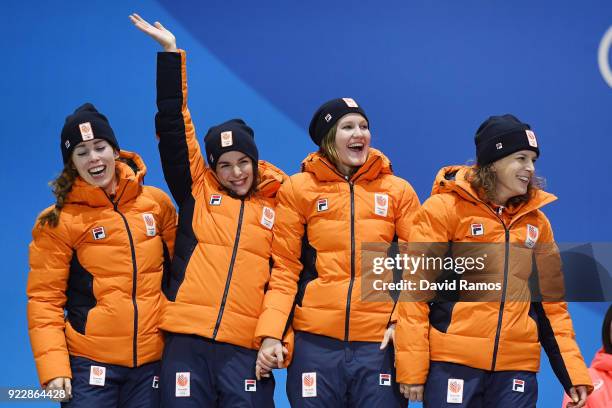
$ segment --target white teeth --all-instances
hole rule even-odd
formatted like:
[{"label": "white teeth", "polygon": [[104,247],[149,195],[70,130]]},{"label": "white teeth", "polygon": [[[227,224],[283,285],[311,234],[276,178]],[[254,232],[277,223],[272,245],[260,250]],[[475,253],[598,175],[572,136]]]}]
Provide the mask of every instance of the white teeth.
[{"label": "white teeth", "polygon": [[352,143],[354,144],[349,144],[348,147],[351,148],[359,148],[363,147],[363,144],[361,143]]},{"label": "white teeth", "polygon": [[103,171],[105,168],[106,167],[102,165],[102,166],[95,167],[90,169],[89,170],[90,173],[97,173]]}]

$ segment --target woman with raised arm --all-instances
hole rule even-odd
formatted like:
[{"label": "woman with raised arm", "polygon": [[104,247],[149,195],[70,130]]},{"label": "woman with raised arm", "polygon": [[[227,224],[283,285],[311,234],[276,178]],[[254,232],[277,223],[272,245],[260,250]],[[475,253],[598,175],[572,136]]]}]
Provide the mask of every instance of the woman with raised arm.
[{"label": "woman with raised arm", "polygon": [[293,407],[323,406],[360,407],[402,406],[405,402],[394,385],[393,347],[386,347],[393,333],[392,311],[394,306],[392,298],[377,302],[362,300],[362,278],[368,271],[362,269],[362,244],[371,243],[385,244],[407,238],[411,216],[420,204],[412,187],[404,180],[393,175],[390,162],[382,152],[370,147],[371,138],[369,122],[364,110],[352,98],[340,98],[326,102],[314,113],[308,132],[320,151],[308,155],[302,163],[302,172],[291,176],[278,192],[277,220],[272,248],[274,267],[256,333],[263,340],[258,359],[258,370],[268,370],[279,365],[282,357],[280,340],[291,323],[296,332],[294,357],[287,374],[287,394]]},{"label": "woman with raised arm", "polygon": [[30,246],[30,270],[27,289],[29,333],[40,382],[50,396],[65,401],[64,407],[153,407],[158,405],[158,389],[159,363],[163,347],[163,335],[158,329],[159,314],[163,298],[161,290],[162,275],[172,253],[176,226],[176,212],[168,196],[159,189],[142,185],[146,167],[138,155],[120,149],[113,130],[105,116],[98,112],[92,104],[86,103],[69,115],[61,132],[61,149],[65,168],[58,178],[51,183],[57,202],[40,215],[33,230],[33,240]]},{"label": "woman with raised arm", "polygon": [[[159,148],[166,181],[179,208],[179,223],[171,276],[166,291],[168,301],[164,308],[161,326],[167,333],[161,372],[162,406],[175,407],[199,406],[208,407],[273,407],[274,378],[258,380],[254,376],[258,345],[255,338],[255,329],[270,275],[270,256],[277,192],[286,177],[283,172],[269,163],[259,160],[253,130],[242,120],[234,119],[210,128],[204,140],[208,166],[204,162],[187,103],[186,52],[177,48],[175,36],[158,23],[151,25],[134,13],[130,18],[134,25],[157,41],[165,50],[157,55],[157,103],[156,128],[159,139]],[[286,344],[282,351],[286,357],[288,352]]]},{"label": "woman with raised arm", "polygon": [[[432,195],[415,215],[409,238],[409,245],[440,248],[449,243],[454,257],[462,251],[471,251],[483,260],[483,273],[450,271],[451,275],[467,281],[474,276],[483,277],[482,283],[500,284],[478,292],[468,289],[461,292],[461,299],[470,301],[399,302],[396,335],[396,369],[401,391],[411,401],[423,401],[426,407],[535,407],[537,396],[536,373],[539,369],[541,346],[545,349],[554,371],[565,390],[574,399],[569,407],[582,407],[592,385],[575,339],[566,303],[557,300],[562,299],[562,278],[559,257],[550,223],[541,208],[557,199],[542,190],[535,174],[535,163],[540,153],[539,142],[530,127],[513,116],[491,116],[478,127],[475,138],[477,163],[472,166],[451,166],[441,169],[435,180]],[[533,268],[538,270],[541,299],[533,298],[527,285]],[[441,252],[422,250],[426,256],[437,257]]]}]

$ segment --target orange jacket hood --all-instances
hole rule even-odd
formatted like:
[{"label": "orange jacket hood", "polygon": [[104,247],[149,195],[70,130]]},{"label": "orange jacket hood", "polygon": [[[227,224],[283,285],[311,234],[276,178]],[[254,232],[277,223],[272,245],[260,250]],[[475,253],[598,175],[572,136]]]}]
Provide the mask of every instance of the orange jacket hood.
[{"label": "orange jacket hood", "polygon": [[[454,193],[466,200],[474,203],[478,205],[486,205],[486,203],[472,187],[467,179],[472,168],[471,166],[457,165],[443,166],[437,173],[432,188],[432,195],[450,192]],[[506,209],[509,214],[515,217],[540,208],[556,200],[557,197],[540,189],[534,189],[530,200],[517,206],[512,206]]]},{"label": "orange jacket hood", "polygon": [[[331,181],[344,180],[345,178],[329,160],[323,157],[321,153],[317,152],[312,152],[302,162],[302,172],[312,173],[319,181]],[[384,174],[393,174],[391,164],[389,160],[383,153],[376,149],[370,147],[369,155],[365,162],[351,178],[351,180],[359,179],[364,180],[373,180]]]},{"label": "orange jacket hood", "polygon": [[[128,163],[119,160],[115,161],[116,167],[117,180],[116,197],[122,201],[127,201],[137,196],[141,192],[144,179],[147,169],[145,164],[141,157],[137,154],[132,152],[122,150],[119,157]],[[68,195],[66,201],[68,203],[86,205],[92,207],[100,207],[112,205],[111,201],[104,191],[99,187],[89,184],[79,176],[75,181],[72,190]]]}]

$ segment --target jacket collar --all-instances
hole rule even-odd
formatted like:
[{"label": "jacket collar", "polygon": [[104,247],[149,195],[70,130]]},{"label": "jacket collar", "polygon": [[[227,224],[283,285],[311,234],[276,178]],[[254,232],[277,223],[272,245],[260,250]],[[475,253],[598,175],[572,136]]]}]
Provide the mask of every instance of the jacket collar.
[{"label": "jacket collar", "polygon": [[[255,197],[274,198],[281,185],[288,177],[284,172],[272,164],[262,160],[258,160],[258,169],[257,169],[259,181],[257,192],[255,193]],[[221,184],[214,171],[208,171],[206,176],[211,184],[219,191],[227,191]]]},{"label": "jacket collar", "polygon": [[146,172],[146,167],[141,157],[135,153],[120,150],[120,158],[129,162],[129,164],[116,160],[116,173],[118,182],[114,199],[108,196],[102,188],[90,184],[85,181],[79,176],[75,181],[66,201],[68,203],[85,205],[91,207],[112,207],[114,203],[122,204],[133,199],[141,192],[142,186]]},{"label": "jacket collar", "polygon": [[[455,165],[444,167],[438,171],[432,189],[432,195],[445,192],[451,192],[455,193],[464,199],[486,208],[494,212],[493,206],[482,199],[467,180],[467,176],[472,167],[468,166]],[[506,209],[510,219],[509,226],[515,220],[530,212],[540,208],[558,199],[554,195],[538,189],[534,191],[530,200],[517,206],[513,206]]]},{"label": "jacket collar", "polygon": [[349,180],[328,160],[322,156],[319,152],[310,153],[302,162],[302,172],[307,172],[312,174],[320,181],[350,181],[354,182],[358,180],[371,181],[383,174],[393,174],[391,164],[389,160],[383,153],[376,149],[370,148],[368,157],[366,161]]}]

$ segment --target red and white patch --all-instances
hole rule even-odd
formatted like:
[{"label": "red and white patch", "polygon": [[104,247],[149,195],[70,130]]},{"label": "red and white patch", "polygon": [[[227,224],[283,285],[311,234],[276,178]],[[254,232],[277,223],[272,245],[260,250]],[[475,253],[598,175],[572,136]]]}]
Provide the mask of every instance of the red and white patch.
[{"label": "red and white patch", "polygon": [[471,224],[471,235],[474,236],[480,236],[484,235],[484,228],[483,224]]},{"label": "red and white patch", "polygon": [[302,374],[302,398],[312,397],[316,397],[317,393],[316,372],[307,372]]},{"label": "red and white patch", "polygon": [[539,237],[539,231],[538,227],[532,226],[534,225],[527,224],[527,229],[526,234],[525,245],[529,248],[533,248],[536,244]]},{"label": "red and white patch", "polygon": [[391,375],[386,373],[381,373],[379,376],[379,385],[384,386],[391,386]]},{"label": "red and white patch", "polygon": [[264,206],[263,208],[261,222],[262,225],[269,229],[272,229],[275,219],[275,212],[272,208],[266,207]]},{"label": "red and white patch", "polygon": [[233,144],[233,135],[232,131],[223,131],[225,132],[221,132],[220,137],[221,135],[221,147],[225,147],[232,146]]},{"label": "red and white patch", "polygon": [[523,380],[517,379],[513,379],[512,390],[513,391],[517,392],[524,393],[525,387],[525,381]]},{"label": "red and white patch", "polygon": [[328,210],[328,200],[327,198],[317,199],[317,212],[320,212]]},{"label": "red and white patch", "polygon": [[175,389],[175,397],[190,397],[190,372],[176,372]]},{"label": "red and white patch", "polygon": [[106,368],[102,366],[93,366],[93,364],[90,368],[90,375],[89,384],[91,385],[100,386],[104,386],[105,382]]},{"label": "red and white patch", "polygon": [[538,145],[535,133],[533,131],[529,130],[525,130],[525,132],[527,136],[528,142],[531,147],[533,147],[537,148],[538,146]]},{"label": "red and white patch", "polygon": [[220,194],[213,194],[210,196],[209,203],[210,205],[217,206],[221,205],[222,197],[222,195]]},{"label": "red and white patch", "polygon": [[83,141],[86,141],[94,139],[94,135],[90,122],[79,123],[79,129]]},{"label": "red and white patch", "polygon": [[348,107],[357,108],[358,106],[354,99],[350,98],[342,98],[344,102],[345,102]]},{"label": "red and white patch", "polygon": [[448,379],[447,394],[447,403],[462,403],[464,387],[464,379],[456,379],[450,378]]},{"label": "red and white patch", "polygon": [[94,240],[98,240],[103,239],[106,237],[104,227],[96,227],[92,229],[92,233]]},{"label": "red and white patch", "polygon": [[156,226],[155,219],[153,215],[149,213],[144,213],[143,216],[144,221],[146,230],[146,235],[149,236],[155,236],[156,234]]},{"label": "red and white patch", "polygon": [[245,379],[244,382],[244,391],[249,392],[256,392],[256,380],[252,379]]},{"label": "red and white patch", "polygon": [[375,208],[374,210],[375,214],[381,216],[386,217],[388,213],[389,201],[388,195],[387,194],[379,193],[375,193]]}]

